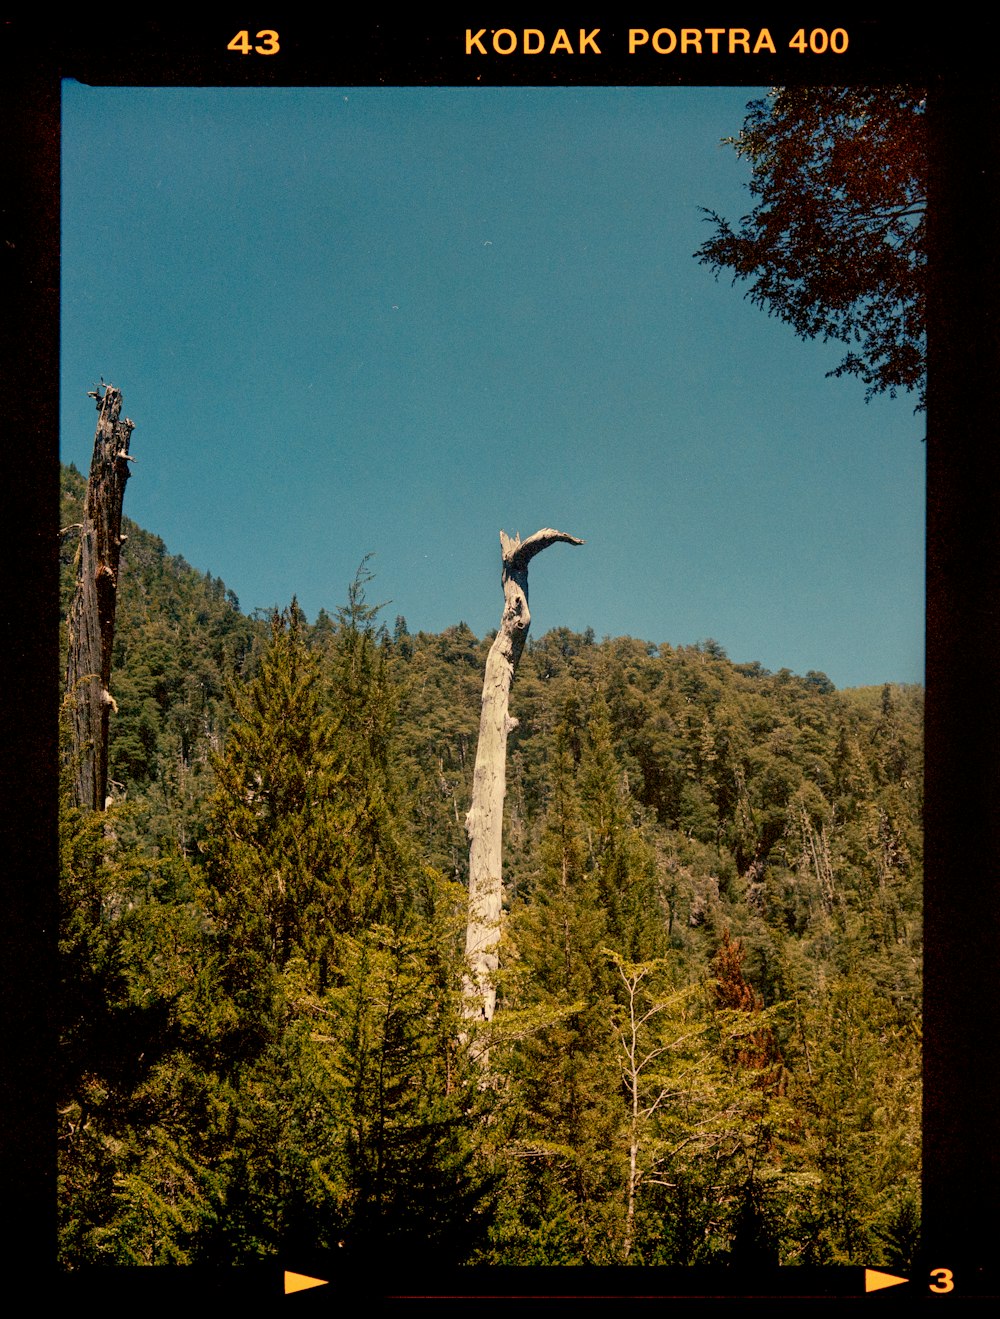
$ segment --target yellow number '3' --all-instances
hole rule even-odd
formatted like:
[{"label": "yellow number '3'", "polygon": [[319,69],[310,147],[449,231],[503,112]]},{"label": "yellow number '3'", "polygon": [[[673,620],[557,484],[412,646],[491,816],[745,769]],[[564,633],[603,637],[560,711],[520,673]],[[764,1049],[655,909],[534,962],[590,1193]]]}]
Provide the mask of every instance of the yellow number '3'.
[{"label": "yellow number '3'", "polygon": [[929,1289],[933,1292],[938,1293],[947,1293],[954,1289],[954,1283],[952,1271],[944,1268],[939,1268],[931,1271],[931,1277],[937,1279],[938,1281],[929,1285]]}]

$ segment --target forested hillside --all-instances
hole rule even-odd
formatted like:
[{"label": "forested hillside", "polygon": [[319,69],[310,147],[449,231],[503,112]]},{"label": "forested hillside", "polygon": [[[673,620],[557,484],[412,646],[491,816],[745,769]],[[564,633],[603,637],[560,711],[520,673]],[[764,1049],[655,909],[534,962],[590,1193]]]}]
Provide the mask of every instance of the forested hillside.
[{"label": "forested hillside", "polygon": [[[826,677],[733,663],[714,641],[676,646],[556,630],[527,643],[512,691],[504,853],[506,912],[496,1015],[488,1030],[488,1063],[472,1061],[461,1009],[469,807],[487,639],[460,623],[436,636],[385,621],[365,596],[371,580],[363,563],[340,608],[309,623],[294,601],[267,617],[247,617],[221,581],[197,572],[131,523],[119,581],[110,756],[113,804],[100,818],[62,808],[62,1019],[59,1076],[61,1251],[63,1263],[243,1263],[282,1249],[343,1249],[350,1259],[514,1264],[855,1263],[906,1268],[919,1232],[922,689],[894,686],[837,692]],[[62,526],[78,523],[84,478],[66,469]],[[73,534],[64,537],[64,612],[73,588]]]}]

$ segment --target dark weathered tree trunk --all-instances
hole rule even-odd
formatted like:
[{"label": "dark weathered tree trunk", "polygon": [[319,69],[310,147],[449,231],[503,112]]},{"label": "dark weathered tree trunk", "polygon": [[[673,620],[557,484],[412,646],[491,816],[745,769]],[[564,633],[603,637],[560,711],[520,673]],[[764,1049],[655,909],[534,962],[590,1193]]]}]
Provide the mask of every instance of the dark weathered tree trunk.
[{"label": "dark weathered tree trunk", "polygon": [[508,732],[518,723],[508,713],[509,691],[531,622],[528,606],[528,564],[533,556],[558,540],[578,545],[584,541],[546,527],[522,542],[518,535],[512,540],[501,530],[502,580],[505,602],[499,630],[487,657],[471,806],[465,822],[470,842],[469,910],[466,945],[470,976],[466,983],[465,1014],[468,1019],[492,1020],[497,995],[493,979],[498,963],[502,898],[502,827],[505,786],[505,763]]},{"label": "dark weathered tree trunk", "polygon": [[74,802],[83,809],[104,810],[108,784],[107,752],[110,713],[115,706],[109,690],[116,607],[118,570],[122,543],[121,523],[124,488],[129,475],[129,445],[133,422],[119,419],[122,401],[121,391],[108,384],[103,392],[93,391],[99,414],[85,502],[77,567],[77,587],[70,613],[67,670],[67,695],[72,721],[72,770]]}]

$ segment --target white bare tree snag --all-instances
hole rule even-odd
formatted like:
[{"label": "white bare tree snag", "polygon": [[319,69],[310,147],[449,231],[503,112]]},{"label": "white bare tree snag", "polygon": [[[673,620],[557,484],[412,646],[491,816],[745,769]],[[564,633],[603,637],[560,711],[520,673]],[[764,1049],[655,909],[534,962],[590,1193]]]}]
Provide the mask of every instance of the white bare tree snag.
[{"label": "white bare tree snag", "polygon": [[122,395],[116,387],[109,385],[91,392],[99,413],[80,535],[76,591],[69,617],[69,645],[66,681],[73,722],[73,803],[84,809],[99,811],[105,809],[108,780],[107,756],[110,713],[115,706],[109,690],[117,595],[117,582],[121,548],[126,538],[121,532],[122,505],[131,459],[128,450],[134,422],[120,419]]},{"label": "white bare tree snag", "polygon": [[505,790],[505,763],[508,732],[518,723],[508,713],[509,691],[531,622],[528,606],[528,564],[535,555],[558,540],[579,546],[584,541],[546,527],[522,542],[519,535],[512,539],[500,531],[504,604],[500,628],[489,652],[486,663],[471,807],[465,820],[470,844],[469,909],[466,944],[469,973],[465,987],[465,1017],[489,1022],[494,1014],[496,993],[493,977],[498,965],[502,896],[502,827]]}]

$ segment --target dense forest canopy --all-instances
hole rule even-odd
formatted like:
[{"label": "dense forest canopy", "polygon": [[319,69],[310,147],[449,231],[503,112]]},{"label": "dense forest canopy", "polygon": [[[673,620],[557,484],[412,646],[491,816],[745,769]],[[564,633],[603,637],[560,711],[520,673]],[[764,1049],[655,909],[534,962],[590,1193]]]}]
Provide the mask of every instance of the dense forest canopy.
[{"label": "dense forest canopy", "polygon": [[[485,1086],[463,1040],[461,1002],[468,852],[465,830],[487,646],[462,622],[439,634],[414,633],[369,605],[363,564],[338,610],[309,623],[296,603],[248,617],[223,582],[168,554],[160,539],[131,523],[120,575],[109,764],[114,805],[102,816],[62,807],[62,1024],[59,1061],[60,1246],[63,1263],[245,1263],[281,1250],[342,1248],[351,1259],[485,1264],[861,1263],[906,1268],[916,1248],[919,1223],[922,689],[895,685],[840,691],[825,677],[732,662],[715,641],[673,646],[554,629],[526,646],[510,700],[519,722],[509,741],[504,854],[505,916],[496,1016],[488,1029],[491,1084]],[[76,522],[84,478],[65,468],[63,526]],[[63,548],[64,613],[72,590],[74,545]]]}]

